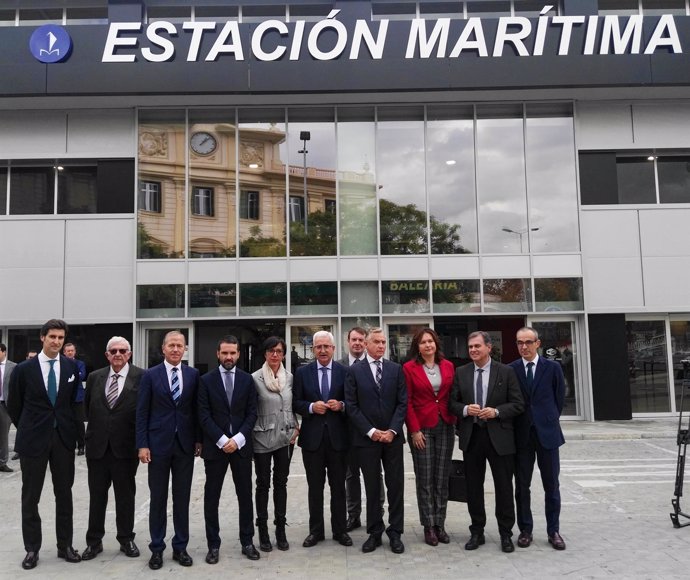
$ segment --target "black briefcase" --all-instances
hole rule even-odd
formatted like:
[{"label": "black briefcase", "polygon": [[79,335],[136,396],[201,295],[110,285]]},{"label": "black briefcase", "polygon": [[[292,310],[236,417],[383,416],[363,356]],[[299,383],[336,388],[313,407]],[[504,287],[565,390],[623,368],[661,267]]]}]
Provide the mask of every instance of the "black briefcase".
[{"label": "black briefcase", "polygon": [[464,466],[464,462],[461,460],[452,460],[449,478],[449,501],[466,502],[467,500],[466,483]]}]

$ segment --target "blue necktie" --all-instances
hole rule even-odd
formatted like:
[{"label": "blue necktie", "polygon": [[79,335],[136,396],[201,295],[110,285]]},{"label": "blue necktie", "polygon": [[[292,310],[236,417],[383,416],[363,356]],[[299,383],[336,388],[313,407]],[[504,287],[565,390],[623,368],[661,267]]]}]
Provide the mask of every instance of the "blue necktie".
[{"label": "blue necktie", "polygon": [[57,360],[49,360],[50,368],[48,375],[47,392],[50,401],[53,406],[55,406],[57,397],[57,383],[56,374],[54,369],[54,365]]},{"label": "blue necktie", "polygon": [[327,375],[328,367],[321,367],[322,374],[321,385],[321,390],[322,400],[325,402],[329,400],[329,394],[328,373]]},{"label": "blue necktie", "polygon": [[176,405],[179,404],[179,399],[181,394],[180,389],[179,377],[177,373],[178,371],[177,367],[172,367],[171,387],[171,391],[173,399]]},{"label": "blue necktie", "polygon": [[533,362],[529,362],[528,364],[527,362],[527,368],[526,383],[528,388],[530,392],[531,393],[533,389],[534,377],[533,370],[534,364]]}]

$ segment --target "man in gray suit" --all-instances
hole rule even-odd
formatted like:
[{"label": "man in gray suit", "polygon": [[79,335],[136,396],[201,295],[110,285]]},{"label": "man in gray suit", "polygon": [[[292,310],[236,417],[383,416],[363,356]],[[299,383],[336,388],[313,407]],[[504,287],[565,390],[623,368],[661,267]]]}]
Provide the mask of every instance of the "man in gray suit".
[{"label": "man in gray suit", "polygon": [[14,470],[7,465],[9,457],[9,432],[11,424],[11,419],[7,410],[6,404],[7,396],[9,392],[10,377],[16,364],[7,359],[7,348],[5,344],[0,343],[0,472],[13,472]]},{"label": "man in gray suit", "polygon": [[460,444],[464,457],[467,491],[467,502],[471,523],[470,527],[471,537],[465,545],[465,550],[474,550],[485,543],[484,530],[486,519],[484,500],[484,486],[486,463],[490,465],[495,489],[496,515],[503,552],[513,552],[512,529],[516,520],[512,482],[516,449],[514,435],[513,418],[523,412],[524,402],[516,375],[511,367],[491,359],[492,341],[488,332],[478,331],[470,334],[468,338],[468,351],[472,362],[457,369],[449,405],[450,411],[459,418]]}]

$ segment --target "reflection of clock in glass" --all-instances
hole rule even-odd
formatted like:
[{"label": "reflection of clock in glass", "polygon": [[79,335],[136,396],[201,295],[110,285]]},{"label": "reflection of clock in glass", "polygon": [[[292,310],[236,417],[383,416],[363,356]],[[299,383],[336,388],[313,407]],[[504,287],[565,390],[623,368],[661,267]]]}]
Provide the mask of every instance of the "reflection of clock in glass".
[{"label": "reflection of clock in glass", "polygon": [[190,143],[192,150],[199,155],[208,155],[214,152],[218,146],[217,140],[214,136],[207,132],[198,132],[191,135]]}]

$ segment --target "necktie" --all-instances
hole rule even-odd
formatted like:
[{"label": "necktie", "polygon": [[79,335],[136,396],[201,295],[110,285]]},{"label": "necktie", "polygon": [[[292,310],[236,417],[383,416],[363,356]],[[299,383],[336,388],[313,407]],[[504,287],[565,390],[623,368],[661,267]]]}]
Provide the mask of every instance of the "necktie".
[{"label": "necktie", "polygon": [[47,393],[52,405],[55,406],[56,401],[57,397],[57,381],[55,372],[54,368],[55,360],[49,360],[50,368],[48,375]]},{"label": "necktie", "polygon": [[234,388],[234,374],[230,371],[225,371],[225,377],[224,382],[228,404],[231,404]]},{"label": "necktie", "polygon": [[477,369],[477,375],[475,397],[475,403],[482,407],[483,407],[483,384],[482,379],[483,369]]},{"label": "necktie", "polygon": [[328,367],[321,367],[322,374],[321,385],[321,391],[322,399],[324,402],[329,400],[329,392],[328,373],[327,375]]},{"label": "necktie", "polygon": [[108,406],[112,409],[118,397],[118,378],[121,376],[118,374],[114,374],[108,389],[106,396]]},{"label": "necktie", "polygon": [[530,361],[527,365],[526,383],[530,391],[531,391],[533,387],[534,377],[533,371],[534,363]]},{"label": "necktie", "polygon": [[171,387],[171,391],[173,399],[176,405],[179,404],[180,392],[180,387],[177,367],[172,367]]},{"label": "necktie", "polygon": [[382,369],[381,360],[377,360],[375,361],[374,361],[376,365],[376,370],[375,379],[377,387],[380,389],[381,385],[382,375]]}]

